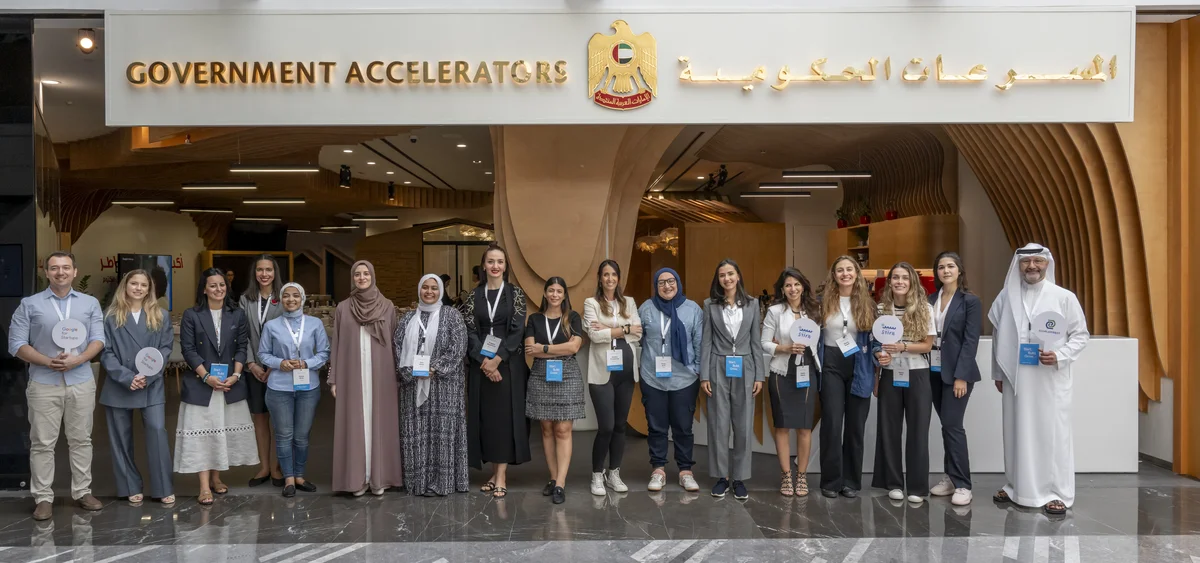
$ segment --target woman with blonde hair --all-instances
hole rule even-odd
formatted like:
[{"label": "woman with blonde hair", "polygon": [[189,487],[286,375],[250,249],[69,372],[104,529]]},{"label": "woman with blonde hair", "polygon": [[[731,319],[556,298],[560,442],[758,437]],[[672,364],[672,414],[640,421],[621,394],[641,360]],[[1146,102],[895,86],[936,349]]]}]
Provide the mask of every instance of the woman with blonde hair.
[{"label": "woman with blonde hair", "polygon": [[148,271],[137,269],[123,276],[113,300],[105,315],[104,328],[106,345],[101,355],[101,363],[106,373],[105,383],[100,394],[100,403],[106,407],[106,417],[119,498],[127,498],[131,504],[140,505],[144,499],[142,477],[137,467],[134,456],[133,412],[140,409],[144,428],[148,467],[150,474],[150,496],[169,506],[174,504],[171,455],[165,423],[165,389],[162,366],[154,373],[140,373],[137,363],[141,351],[149,347],[157,350],[164,361],[171,355],[174,336],[168,312],[158,306],[154,282]]},{"label": "woman with blonde hair", "polygon": [[[875,385],[878,399],[877,443],[872,486],[889,490],[889,498],[902,501],[906,487],[909,502],[921,504],[929,493],[928,473],[929,469],[928,436],[932,407],[932,390],[930,386],[930,364],[928,356],[937,334],[933,307],[929,303],[915,268],[906,262],[900,262],[892,267],[879,307],[879,314],[896,316],[900,319],[903,333],[901,341],[893,344],[873,343],[874,354],[882,369]],[[908,428],[903,455],[901,443],[905,423]]]},{"label": "woman with blonde hair", "polygon": [[820,291],[822,336],[818,352],[822,369],[820,396],[823,413],[820,432],[821,492],[826,498],[835,498],[839,493],[848,498],[856,498],[861,486],[865,426],[870,408],[870,401],[874,380],[874,364],[869,353],[870,333],[876,317],[876,308],[857,260],[848,256],[840,256],[834,262]]}]

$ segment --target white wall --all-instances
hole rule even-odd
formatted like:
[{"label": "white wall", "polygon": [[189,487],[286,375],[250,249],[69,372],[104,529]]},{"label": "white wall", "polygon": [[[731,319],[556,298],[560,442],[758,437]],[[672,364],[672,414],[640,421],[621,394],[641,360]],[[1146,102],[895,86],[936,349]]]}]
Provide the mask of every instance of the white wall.
[{"label": "white wall", "polygon": [[117,283],[115,268],[102,267],[101,260],[112,258],[121,253],[158,254],[181,257],[183,268],[173,270],[173,308],[177,311],[194,304],[197,280],[199,255],[205,248],[196,226],[189,216],[172,212],[114,206],[100,215],[71,247],[76,257],[80,277],[91,274],[89,293],[101,300],[109,288]]},{"label": "white wall", "polygon": [[1139,449],[1140,453],[1168,462],[1173,462],[1173,432],[1174,418],[1173,414],[1174,396],[1174,380],[1164,377],[1160,378],[1161,386],[1161,402],[1149,401],[1147,413],[1139,413]]},{"label": "white wall", "polygon": [[958,173],[959,195],[960,236],[959,249],[966,270],[969,288],[982,300],[984,311],[984,334],[991,334],[991,325],[986,320],[986,312],[1003,287],[1006,274],[1014,251],[1008,244],[1006,236],[997,214],[979,180],[964,157],[959,153]]}]

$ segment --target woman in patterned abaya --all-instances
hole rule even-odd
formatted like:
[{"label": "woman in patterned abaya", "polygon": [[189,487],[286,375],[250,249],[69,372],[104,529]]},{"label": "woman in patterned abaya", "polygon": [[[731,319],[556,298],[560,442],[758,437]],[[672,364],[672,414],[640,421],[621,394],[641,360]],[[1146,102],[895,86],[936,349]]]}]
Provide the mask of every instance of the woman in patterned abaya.
[{"label": "woman in patterned abaya", "polygon": [[411,495],[438,496],[468,491],[467,440],[464,384],[465,380],[466,328],[460,313],[451,306],[442,304],[444,290],[440,276],[428,273],[420,281],[418,288],[419,303],[417,310],[408,312],[399,323],[393,338],[400,391],[400,434],[405,483]]}]

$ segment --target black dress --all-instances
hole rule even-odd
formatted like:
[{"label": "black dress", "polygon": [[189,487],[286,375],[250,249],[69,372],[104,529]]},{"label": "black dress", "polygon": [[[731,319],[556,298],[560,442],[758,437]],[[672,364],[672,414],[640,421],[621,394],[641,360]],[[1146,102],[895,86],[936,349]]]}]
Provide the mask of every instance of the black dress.
[{"label": "black dress", "polygon": [[796,388],[797,367],[796,362],[796,353],[789,356],[787,374],[782,375],[772,371],[769,381],[769,395],[772,412],[772,421],[775,428],[798,429],[811,430],[814,426],[818,392],[819,372],[813,354],[813,348],[805,350],[804,360],[809,369],[810,386],[803,388]]},{"label": "black dress", "polygon": [[[528,369],[525,361],[523,340],[526,311],[526,297],[521,289],[506,283],[501,290],[486,290],[486,286],[478,286],[463,306],[463,317],[467,327],[468,339],[467,415],[469,466],[482,469],[482,463],[501,463],[516,464],[531,461],[525,403]],[[493,382],[482,373],[481,364],[485,358],[481,353],[485,339],[490,333],[502,340],[497,356],[502,359],[499,368],[502,376],[500,382]],[[494,319],[489,317],[488,302],[497,303]]]}]

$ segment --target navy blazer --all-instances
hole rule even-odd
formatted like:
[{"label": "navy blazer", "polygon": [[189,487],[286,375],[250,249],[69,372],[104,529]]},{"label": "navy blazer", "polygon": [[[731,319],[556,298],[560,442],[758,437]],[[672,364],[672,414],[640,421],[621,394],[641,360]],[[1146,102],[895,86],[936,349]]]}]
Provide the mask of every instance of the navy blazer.
[{"label": "navy blazer", "polygon": [[[942,362],[941,377],[944,384],[951,385],[956,378],[969,382],[979,382],[981,377],[976,358],[982,326],[982,307],[980,299],[975,295],[957,290],[947,311],[941,336],[941,349]],[[927,296],[936,313],[940,308],[937,291]]]},{"label": "navy blazer", "polygon": [[[180,345],[183,356],[192,371],[183,378],[181,400],[185,403],[202,406],[209,406],[213,389],[196,376],[195,369],[203,364],[207,372],[213,363],[229,365],[230,375],[234,373],[235,363],[246,363],[248,344],[248,325],[244,311],[240,309],[224,309],[221,320],[221,341],[219,349],[216,345],[216,333],[211,314],[207,309],[199,311],[189,307],[184,313],[181,323]],[[252,376],[247,372],[240,377],[230,390],[224,393],[225,403],[230,404],[245,400],[248,394],[245,376]]]}]

